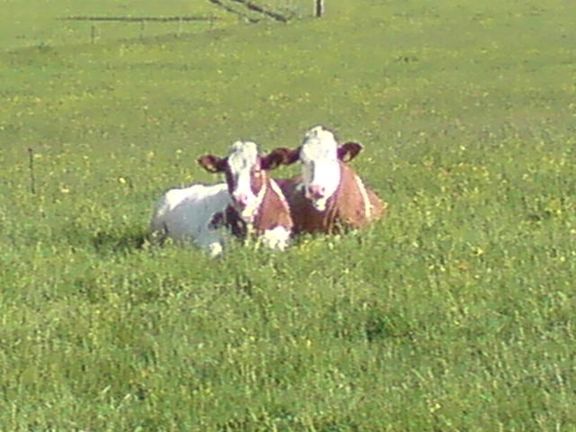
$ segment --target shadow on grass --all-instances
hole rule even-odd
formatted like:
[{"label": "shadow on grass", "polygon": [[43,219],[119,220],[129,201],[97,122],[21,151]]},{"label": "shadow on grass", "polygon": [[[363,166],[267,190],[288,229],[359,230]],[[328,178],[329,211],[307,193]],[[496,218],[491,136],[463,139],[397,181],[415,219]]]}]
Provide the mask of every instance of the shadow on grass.
[{"label": "shadow on grass", "polygon": [[143,231],[115,232],[99,232],[90,239],[93,247],[100,254],[127,254],[148,248],[151,244],[151,240],[149,234]]},{"label": "shadow on grass", "polygon": [[[247,412],[242,416],[236,416],[224,423],[220,424],[217,430],[222,431],[235,430],[260,430],[258,427],[264,424],[269,425],[270,430],[308,430],[306,425],[304,424],[295,411],[280,405],[273,405],[268,407],[265,413],[257,415],[251,412]],[[345,413],[341,415],[330,415],[320,414],[313,419],[314,427],[314,431],[329,432],[360,431],[362,427]]]},{"label": "shadow on grass", "polygon": [[122,254],[126,255],[149,248],[154,243],[149,232],[139,227],[121,227],[109,230],[101,230],[93,231],[82,226],[72,224],[65,227],[60,233],[67,243],[74,248],[83,249],[91,249],[100,255]]}]

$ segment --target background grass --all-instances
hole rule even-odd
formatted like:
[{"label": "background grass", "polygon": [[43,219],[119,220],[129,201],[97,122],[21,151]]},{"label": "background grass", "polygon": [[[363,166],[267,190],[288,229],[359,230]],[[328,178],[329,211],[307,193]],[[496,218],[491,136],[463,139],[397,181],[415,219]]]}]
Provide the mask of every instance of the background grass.
[{"label": "background grass", "polygon": [[[221,13],[204,2],[101,2],[35,1],[36,7],[5,0],[0,25],[0,342],[0,430],[21,431],[73,430],[100,431],[255,431],[568,431],[576,429],[575,357],[576,159],[576,34],[573,23],[576,5],[562,0],[517,2],[330,0],[325,19],[313,20],[303,12],[286,26],[266,21],[252,26],[228,18],[211,29],[187,26],[178,37],[170,27],[146,28],[143,39],[137,26],[116,26],[91,44],[87,25],[58,22],[55,16],[89,14],[163,15]],[[213,262],[193,248],[153,247],[143,242],[153,202],[168,187],[193,181],[216,181],[193,162],[202,152],[222,153],[236,138],[252,138],[265,149],[298,144],[305,129],[320,122],[336,129],[343,139],[359,139],[367,147],[353,165],[390,205],[390,217],[367,230],[335,238],[304,239],[282,255],[235,246],[223,260]],[[305,10],[295,3],[273,6]]]}]

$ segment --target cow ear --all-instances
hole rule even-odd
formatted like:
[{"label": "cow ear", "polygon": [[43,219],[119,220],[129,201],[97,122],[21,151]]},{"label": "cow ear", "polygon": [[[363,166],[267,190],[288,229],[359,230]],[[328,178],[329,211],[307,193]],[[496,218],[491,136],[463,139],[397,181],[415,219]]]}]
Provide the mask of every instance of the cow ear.
[{"label": "cow ear", "polygon": [[363,145],[359,143],[355,142],[348,142],[338,147],[338,158],[344,162],[348,162],[354,159],[363,149]]},{"label": "cow ear", "polygon": [[281,148],[277,148],[261,159],[261,168],[265,170],[269,170],[274,169],[281,165],[290,165],[296,162],[299,158],[299,154],[300,148],[295,149]]},{"label": "cow ear", "polygon": [[226,159],[222,158],[210,154],[206,155],[199,157],[197,161],[206,171],[213,173],[223,172],[225,169]]}]

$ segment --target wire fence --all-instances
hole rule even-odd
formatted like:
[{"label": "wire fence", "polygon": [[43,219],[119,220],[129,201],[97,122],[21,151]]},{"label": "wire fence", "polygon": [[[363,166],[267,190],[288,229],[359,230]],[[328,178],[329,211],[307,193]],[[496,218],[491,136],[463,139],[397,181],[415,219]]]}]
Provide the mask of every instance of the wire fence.
[{"label": "wire fence", "polygon": [[[271,20],[284,23],[313,16],[316,0],[204,0],[203,14],[193,15],[153,15],[149,14],[141,15],[132,14],[128,15],[74,15],[59,17],[59,20],[80,25],[84,22],[90,24],[89,31],[90,42],[94,43],[105,37],[114,38],[120,35],[122,27],[127,37],[138,35],[142,39],[146,37],[169,34],[179,36],[185,33],[189,33],[211,29],[223,22],[229,21],[231,16],[235,16],[239,20],[249,23]],[[210,3],[214,6],[207,14],[205,5]],[[166,5],[166,12],[170,12],[170,6]],[[137,27],[129,25],[137,23]]]},{"label": "wire fence", "polygon": [[250,22],[255,22],[260,20],[262,16],[257,14],[263,14],[278,21],[286,22],[290,20],[303,18],[314,14],[316,4],[318,0],[208,0],[214,4],[229,12],[245,18]]},{"label": "wire fence", "polygon": [[314,0],[265,0],[258,2],[273,9],[279,12],[295,18],[302,18],[310,16],[313,14],[314,6]]}]

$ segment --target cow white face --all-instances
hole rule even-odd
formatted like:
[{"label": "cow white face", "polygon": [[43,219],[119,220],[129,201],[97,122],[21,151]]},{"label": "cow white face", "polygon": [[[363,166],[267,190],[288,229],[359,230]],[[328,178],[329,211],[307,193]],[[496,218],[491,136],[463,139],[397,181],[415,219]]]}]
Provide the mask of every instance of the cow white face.
[{"label": "cow white face", "polygon": [[234,206],[244,221],[252,222],[262,201],[264,185],[262,175],[261,162],[256,144],[249,141],[237,141],[231,147],[228,159],[228,168],[226,171],[226,178],[229,190]]},{"label": "cow white face", "polygon": [[209,154],[201,157],[197,160],[207,171],[215,173],[225,173],[227,185],[233,206],[243,220],[248,223],[253,222],[266,190],[266,178],[262,166],[268,166],[258,154],[258,149],[255,143],[248,141],[237,141],[231,147],[228,156],[223,158]]},{"label": "cow white face", "polygon": [[320,211],[324,211],[328,200],[332,197],[337,190],[339,186],[341,178],[341,170],[338,151],[338,144],[333,133],[321,126],[318,126],[311,129],[306,133],[302,144],[300,148],[299,157],[302,164],[302,170],[303,184],[306,198],[310,200],[313,206]]},{"label": "cow white face", "polygon": [[305,196],[318,211],[325,211],[328,200],[333,197],[339,187],[342,180],[342,164],[351,161],[362,151],[363,145],[357,142],[347,142],[339,146],[333,133],[322,126],[316,126],[308,131],[305,135],[302,145],[295,149],[280,147],[273,150],[266,158],[270,160],[271,166],[284,165],[290,165],[298,161],[302,163],[302,186],[305,192]]}]

